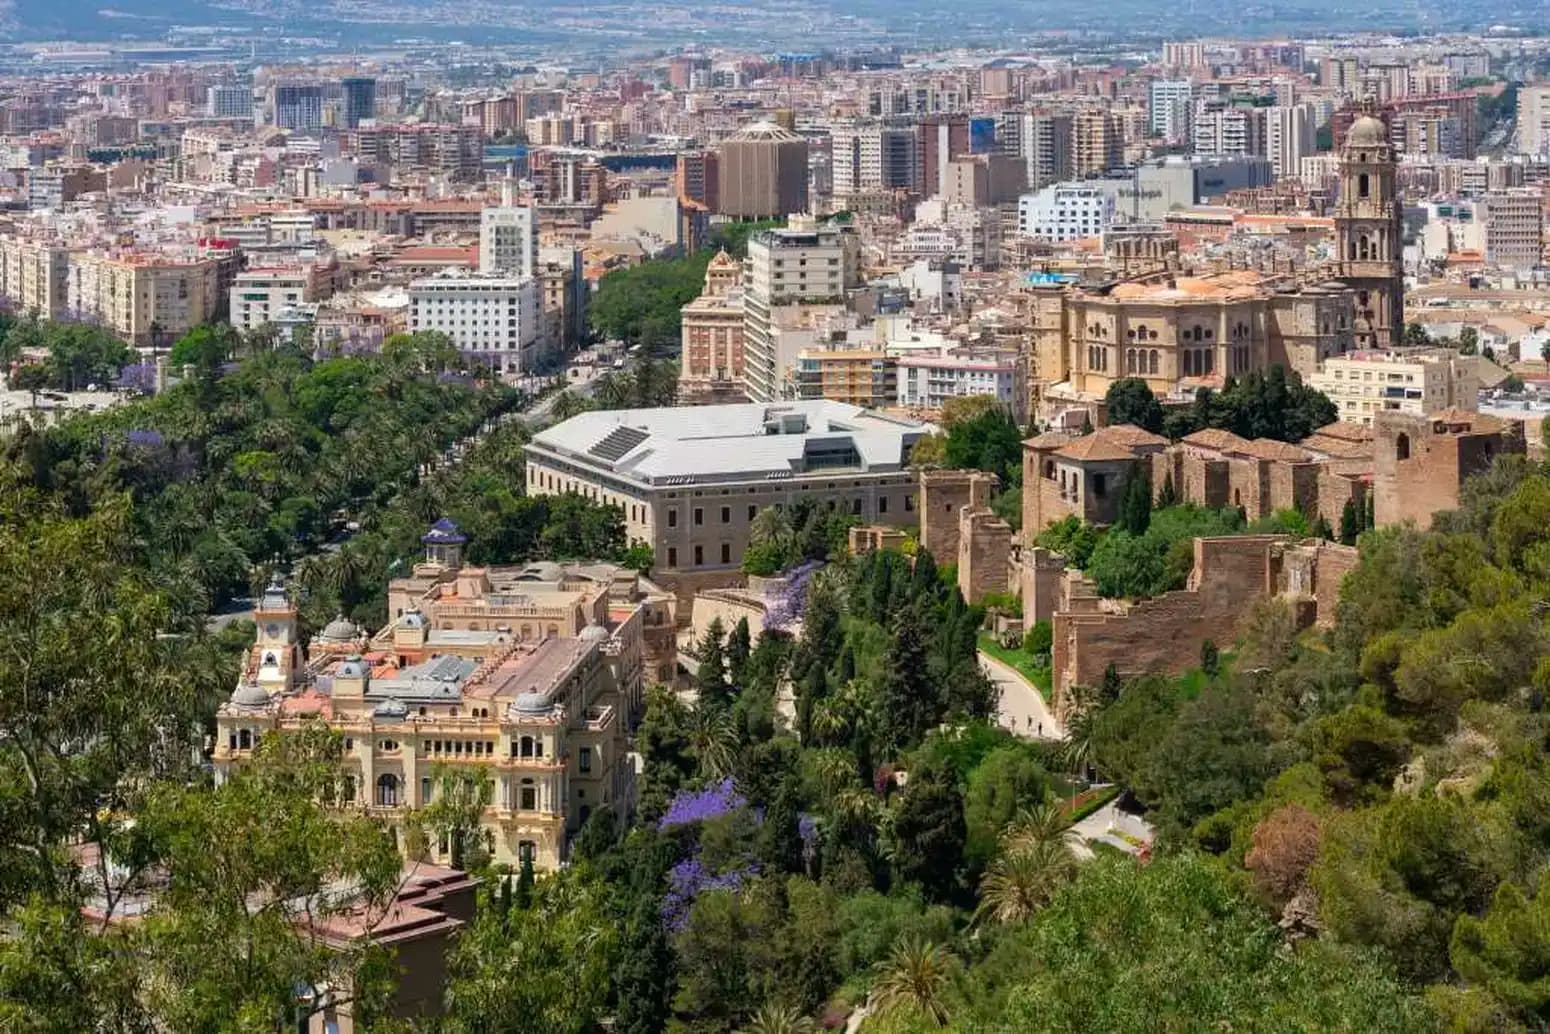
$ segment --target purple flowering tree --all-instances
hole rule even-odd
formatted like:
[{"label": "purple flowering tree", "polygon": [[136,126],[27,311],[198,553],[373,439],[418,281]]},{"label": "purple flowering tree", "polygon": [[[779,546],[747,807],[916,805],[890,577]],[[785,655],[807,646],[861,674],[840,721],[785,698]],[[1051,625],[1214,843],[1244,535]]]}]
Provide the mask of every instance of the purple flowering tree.
[{"label": "purple flowering tree", "polygon": [[725,816],[747,804],[746,799],[735,790],[732,779],[728,777],[701,790],[695,791],[680,791],[674,798],[666,812],[659,821],[658,830],[664,832],[676,827],[702,822]]},{"label": "purple flowering tree", "polygon": [[663,899],[662,917],[669,931],[678,932],[684,929],[694,902],[704,892],[718,890],[739,891],[747,881],[758,874],[758,865],[754,863],[719,873],[710,870],[698,856],[694,855],[680,861],[668,872],[668,889]]}]

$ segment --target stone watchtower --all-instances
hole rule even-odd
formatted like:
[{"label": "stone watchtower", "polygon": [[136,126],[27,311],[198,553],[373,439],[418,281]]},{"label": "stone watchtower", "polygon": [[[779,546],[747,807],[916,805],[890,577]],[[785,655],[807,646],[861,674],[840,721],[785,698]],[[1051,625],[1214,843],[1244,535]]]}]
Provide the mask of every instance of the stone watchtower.
[{"label": "stone watchtower", "polygon": [[1374,416],[1374,524],[1384,526],[1411,521],[1424,530],[1430,527],[1435,512],[1458,508],[1461,485],[1469,477],[1488,469],[1498,454],[1525,452],[1522,424],[1453,408],[1426,415],[1382,411]]},{"label": "stone watchtower", "polygon": [[1367,100],[1346,135],[1341,149],[1339,197],[1333,213],[1336,233],[1338,279],[1355,293],[1355,347],[1363,349],[1384,349],[1396,346],[1403,338],[1403,271],[1401,206],[1397,188],[1395,155],[1387,124],[1378,116],[1372,100]]},{"label": "stone watchtower", "polygon": [[977,471],[951,470],[923,470],[920,475],[919,505],[920,523],[920,544],[931,553],[938,564],[957,563],[960,545],[960,512],[966,507],[977,510],[987,509],[999,486],[999,480],[995,475]]}]

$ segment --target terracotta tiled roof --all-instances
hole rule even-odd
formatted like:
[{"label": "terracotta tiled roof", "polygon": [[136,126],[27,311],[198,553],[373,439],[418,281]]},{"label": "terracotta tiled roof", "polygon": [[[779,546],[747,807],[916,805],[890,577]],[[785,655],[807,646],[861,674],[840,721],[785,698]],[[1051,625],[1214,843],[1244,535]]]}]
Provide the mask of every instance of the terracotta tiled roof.
[{"label": "terracotta tiled roof", "polygon": [[1306,450],[1287,443],[1265,438],[1259,438],[1248,442],[1234,451],[1244,455],[1263,460],[1290,463],[1299,463],[1308,462],[1313,458]]},{"label": "terracotta tiled roof", "polygon": [[1073,441],[1073,436],[1064,432],[1054,431],[1048,431],[1024,441],[1023,446],[1030,449],[1051,449],[1058,448]]},{"label": "terracotta tiled roof", "polygon": [[1114,461],[1138,459],[1138,448],[1149,445],[1167,445],[1167,440],[1131,425],[1119,425],[1103,428],[1089,435],[1079,437],[1058,449],[1055,454],[1063,458],[1080,461]]},{"label": "terracotta tiled roof", "polygon": [[1350,422],[1336,421],[1316,429],[1314,435],[1351,441],[1372,442],[1374,435],[1371,427]]},{"label": "terracotta tiled roof", "polygon": [[1247,444],[1247,440],[1225,429],[1213,428],[1205,428],[1182,438],[1183,444],[1224,452],[1237,450]]},{"label": "terracotta tiled roof", "polygon": [[1106,427],[1097,432],[1110,440],[1131,446],[1154,445],[1165,446],[1169,444],[1168,439],[1152,433],[1132,424],[1119,424]]}]

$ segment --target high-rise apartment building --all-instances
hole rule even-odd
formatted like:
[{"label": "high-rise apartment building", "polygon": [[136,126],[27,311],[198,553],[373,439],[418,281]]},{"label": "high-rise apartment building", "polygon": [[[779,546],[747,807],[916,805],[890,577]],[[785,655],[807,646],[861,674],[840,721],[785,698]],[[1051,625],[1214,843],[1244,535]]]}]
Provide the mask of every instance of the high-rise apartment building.
[{"label": "high-rise apartment building", "polygon": [[809,146],[805,139],[770,122],[760,122],[746,127],[723,140],[718,149],[720,208],[721,214],[744,219],[770,219],[807,211],[809,207],[808,174]]},{"label": "high-rise apartment building", "polygon": [[375,119],[376,93],[376,79],[369,77],[356,76],[343,78],[342,83],[344,98],[343,120],[345,128],[358,128],[363,121]]},{"label": "high-rise apartment building", "polygon": [[254,112],[253,91],[250,85],[239,83],[213,84],[207,88],[206,101],[206,113],[213,118],[252,118]]},{"label": "high-rise apartment building", "polygon": [[749,241],[744,299],[744,346],[745,391],[755,401],[779,400],[789,370],[775,348],[775,323],[782,309],[813,303],[840,305],[854,280],[856,259],[852,234],[835,226],[818,224],[812,217],[793,218],[788,227],[763,231]]},{"label": "high-rise apartment building", "polygon": [[1193,83],[1187,79],[1158,79],[1150,83],[1148,119],[1150,133],[1170,141],[1181,141],[1189,138],[1193,103]]},{"label": "high-rise apartment building", "polygon": [[1095,176],[1123,165],[1123,139],[1119,121],[1111,112],[1099,110],[1087,110],[1075,114],[1072,118],[1073,145],[1072,150],[1072,173],[1077,177]]},{"label": "high-rise apartment building", "polygon": [[1199,41],[1168,41],[1163,43],[1162,60],[1163,67],[1175,70],[1194,70],[1206,68],[1205,45]]},{"label": "high-rise apartment building", "polygon": [[1488,264],[1509,268],[1525,269],[1543,265],[1543,194],[1536,188],[1520,188],[1511,190],[1494,190],[1486,193],[1484,199],[1486,260]]},{"label": "high-rise apartment building", "polygon": [[1020,151],[1026,163],[1028,189],[1035,190],[1070,178],[1073,174],[1073,143],[1074,125],[1072,115],[1047,112],[1031,112],[1021,118]]},{"label": "high-rise apartment building", "polygon": [[513,204],[508,184],[501,205],[486,207],[481,211],[479,265],[480,273],[524,277],[537,276],[538,256],[538,230],[536,213],[532,208]]},{"label": "high-rise apartment building", "polygon": [[971,153],[971,133],[970,120],[964,116],[924,118],[917,126],[917,184],[922,197],[932,197],[939,194],[947,172],[948,165],[954,158]]},{"label": "high-rise apartment building", "polygon": [[281,83],[272,86],[274,125],[279,128],[301,132],[315,132],[323,126],[323,87],[316,84],[291,84]]},{"label": "high-rise apartment building", "polygon": [[1550,156],[1550,83],[1542,83],[1523,87],[1518,92],[1518,116],[1517,127],[1519,152],[1536,157]]},{"label": "high-rise apartment building", "polygon": [[1315,145],[1314,111],[1311,104],[1305,103],[1283,107],[1279,105],[1265,110],[1266,153],[1277,179],[1296,176],[1303,156],[1313,153]]},{"label": "high-rise apartment building", "polygon": [[1248,106],[1232,105],[1215,99],[1197,103],[1192,126],[1193,152],[1197,155],[1266,155],[1266,109]]},{"label": "high-rise apartment building", "polygon": [[835,126],[831,133],[832,194],[840,198],[865,192],[910,189],[914,186],[918,137],[909,127],[887,125],[880,123],[844,123]]},{"label": "high-rise apartment building", "polygon": [[678,155],[676,165],[676,187],[679,198],[702,206],[711,213],[719,210],[719,166],[717,154],[713,151],[684,152]]}]

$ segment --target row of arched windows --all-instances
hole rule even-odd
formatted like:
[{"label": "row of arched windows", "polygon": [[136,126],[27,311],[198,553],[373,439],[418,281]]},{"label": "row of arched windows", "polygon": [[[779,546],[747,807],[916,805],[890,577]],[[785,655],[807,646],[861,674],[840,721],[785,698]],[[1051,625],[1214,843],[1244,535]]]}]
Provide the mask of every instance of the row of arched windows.
[{"label": "row of arched windows", "polygon": [[1159,371],[1159,351],[1155,349],[1128,349],[1126,353],[1126,374],[1141,375],[1156,375]]}]

